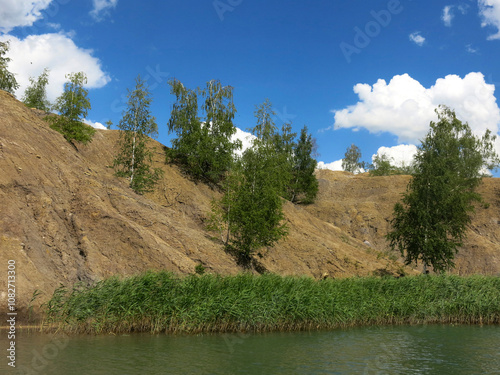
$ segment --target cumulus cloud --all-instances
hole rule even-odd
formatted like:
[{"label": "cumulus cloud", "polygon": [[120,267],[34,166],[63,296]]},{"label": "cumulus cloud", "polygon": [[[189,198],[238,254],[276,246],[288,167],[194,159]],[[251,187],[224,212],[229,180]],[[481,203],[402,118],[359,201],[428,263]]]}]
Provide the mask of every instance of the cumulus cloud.
[{"label": "cumulus cloud", "polygon": [[452,20],[454,19],[455,15],[455,10],[458,10],[463,16],[467,13],[469,6],[469,5],[465,4],[461,5],[449,5],[444,7],[443,10],[441,18],[445,26],[450,27],[452,26]]},{"label": "cumulus cloud", "polygon": [[389,83],[382,79],[378,80],[373,86],[361,83],[354,86],[354,91],[359,97],[359,103],[343,109],[333,111],[335,119],[334,129],[349,128],[354,129],[365,128],[373,133],[389,132],[396,135],[401,143],[411,143],[418,144],[420,139],[427,133],[430,121],[435,121],[437,118],[434,111],[441,103],[455,110],[458,117],[463,121],[467,121],[473,131],[477,134],[483,134],[487,128],[497,134],[500,122],[500,111],[494,95],[495,86],[486,83],[482,73],[469,73],[463,78],[456,75],[451,75],[438,79],[432,87],[426,88],[416,80],[406,74],[394,76]]},{"label": "cumulus cloud", "polygon": [[424,43],[426,39],[422,36],[421,37],[420,32],[415,32],[409,35],[410,42],[411,41],[418,45],[418,46],[422,46]]},{"label": "cumulus cloud", "polygon": [[103,17],[109,14],[109,10],[116,8],[118,1],[119,0],[93,0],[93,8],[90,14],[95,20],[100,21],[104,18]]},{"label": "cumulus cloud", "polygon": [[500,39],[500,0],[478,0],[479,11],[482,21],[482,27],[491,26],[497,29],[496,33],[489,36],[487,39],[490,40]]},{"label": "cumulus cloud", "polygon": [[111,79],[102,69],[100,60],[93,56],[93,51],[78,47],[68,36],[61,33],[51,33],[53,34],[33,35],[29,36],[22,40],[10,35],[0,36],[0,41],[10,40],[10,49],[7,56],[11,58],[8,69],[15,74],[20,87],[15,94],[20,99],[29,83],[29,77],[38,77],[45,67],[50,68],[49,83],[47,87],[47,96],[50,101],[54,101],[62,92],[66,81],[66,74],[82,71],[87,74],[88,82],[86,87],[90,89],[104,87]]},{"label": "cumulus cloud", "polygon": [[103,124],[99,122],[95,122],[89,119],[84,119],[83,122],[88,125],[92,126],[93,128],[103,130],[107,130],[107,127],[103,125]]},{"label": "cumulus cloud", "polygon": [[417,152],[417,146],[410,144],[406,145],[402,144],[397,146],[391,147],[381,147],[378,149],[376,154],[372,155],[372,163],[377,155],[381,156],[384,155],[388,157],[391,162],[391,164],[397,167],[405,167],[411,165],[415,156]]},{"label": "cumulus cloud", "polygon": [[342,159],[329,163],[326,163],[322,161],[318,162],[317,167],[317,169],[326,169],[334,171],[343,171],[342,164]]},{"label": "cumulus cloud", "polygon": [[43,17],[42,11],[48,7],[53,0],[2,0],[0,10],[0,32],[7,33],[16,27],[31,26],[35,22]]},{"label": "cumulus cloud", "polygon": [[237,155],[241,156],[245,150],[251,147],[253,140],[257,138],[252,134],[248,132],[244,131],[239,128],[236,128],[236,133],[232,136],[231,141],[234,142],[239,139],[242,143],[242,148],[236,152]]}]

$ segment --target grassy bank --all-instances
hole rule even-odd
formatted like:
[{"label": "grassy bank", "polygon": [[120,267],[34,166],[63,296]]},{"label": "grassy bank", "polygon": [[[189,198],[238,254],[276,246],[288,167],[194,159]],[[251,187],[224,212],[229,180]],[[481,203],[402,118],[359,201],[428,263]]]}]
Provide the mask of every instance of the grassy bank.
[{"label": "grassy bank", "polygon": [[58,289],[47,306],[49,320],[66,331],[99,333],[140,331],[161,332],[214,332],[244,330],[251,331],[318,329],[373,324],[464,323],[500,324],[500,278],[480,276],[467,277],[449,276],[425,276],[396,278],[357,278],[317,281],[309,278],[283,277],[272,275],[255,276],[249,275],[229,276],[225,277],[212,275],[179,277],[164,272],[150,273],[122,280],[112,278],[98,283],[90,288],[75,288],[70,291]]}]

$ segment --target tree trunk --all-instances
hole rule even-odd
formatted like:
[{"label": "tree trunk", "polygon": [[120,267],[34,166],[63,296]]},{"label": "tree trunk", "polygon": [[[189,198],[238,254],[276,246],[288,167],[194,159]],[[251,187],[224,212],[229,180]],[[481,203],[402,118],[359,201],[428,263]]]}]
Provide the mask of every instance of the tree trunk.
[{"label": "tree trunk", "polygon": [[132,184],[134,178],[135,168],[135,153],[136,147],[137,127],[137,114],[135,111],[134,116],[134,126],[133,139],[132,144],[133,142],[132,151],[131,170],[130,184]]},{"label": "tree trunk", "polygon": [[424,261],[423,268],[423,274],[428,275],[429,275],[428,265],[427,262]]}]

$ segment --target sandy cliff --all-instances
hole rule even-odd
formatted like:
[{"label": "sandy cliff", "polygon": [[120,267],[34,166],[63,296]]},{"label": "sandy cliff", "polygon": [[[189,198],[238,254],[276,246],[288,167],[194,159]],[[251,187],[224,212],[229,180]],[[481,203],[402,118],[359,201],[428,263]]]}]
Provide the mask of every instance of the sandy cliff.
[{"label": "sandy cliff", "polygon": [[[89,282],[114,275],[129,275],[152,269],[164,269],[179,273],[193,273],[196,265],[202,263],[210,273],[234,274],[242,270],[214,236],[203,229],[211,200],[219,194],[203,184],[197,184],[185,177],[177,167],[164,164],[163,145],[151,141],[156,150],[156,164],[166,171],[155,192],[144,196],[138,195],[128,188],[127,181],[114,177],[111,166],[119,131],[98,131],[89,146],[73,147],[58,133],[49,128],[38,111],[30,109],[0,89],[0,271],[0,304],[5,310],[7,263],[10,258],[16,261],[16,278],[18,307],[26,306],[35,288],[42,292],[39,302],[46,300],[60,283]],[[285,211],[291,234],[274,248],[262,249],[259,259],[262,269],[281,274],[340,277],[397,271],[402,266],[388,250],[383,236],[387,233],[393,205],[405,189],[409,176],[380,177],[356,176],[343,172],[318,171],[320,190],[317,202],[309,207],[286,203]],[[500,180],[487,178],[481,188],[489,208],[478,207],[467,241],[458,258],[456,272],[462,274],[479,273],[500,274]]]}]

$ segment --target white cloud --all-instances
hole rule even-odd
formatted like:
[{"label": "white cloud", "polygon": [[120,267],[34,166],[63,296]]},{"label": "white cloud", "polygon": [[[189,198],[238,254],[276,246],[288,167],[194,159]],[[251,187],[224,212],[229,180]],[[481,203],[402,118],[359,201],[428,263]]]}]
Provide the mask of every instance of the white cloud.
[{"label": "white cloud", "polygon": [[82,121],[86,124],[91,126],[96,129],[107,130],[106,126],[99,122],[95,122],[89,119],[85,119]]},{"label": "white cloud", "polygon": [[342,159],[329,163],[326,163],[322,161],[318,162],[317,167],[317,169],[326,169],[334,171],[343,171],[342,164]]},{"label": "white cloud", "polygon": [[377,151],[377,153],[372,156],[372,163],[376,155],[385,155],[391,160],[391,164],[397,167],[405,167],[411,165],[415,156],[417,152],[417,147],[411,144],[407,145],[403,144],[398,146],[390,147],[380,147]]},{"label": "white cloud", "polygon": [[453,7],[449,5],[444,7],[441,19],[442,19],[446,27],[451,27],[451,22],[454,17],[454,16],[451,11]]},{"label": "white cloud", "polygon": [[479,12],[482,19],[482,27],[491,26],[497,29],[496,33],[488,36],[488,40],[500,39],[500,0],[478,0]]},{"label": "white cloud", "polygon": [[470,5],[464,4],[460,5],[449,5],[444,7],[443,10],[441,18],[445,26],[450,27],[452,26],[452,20],[454,19],[455,15],[455,9],[459,9],[458,10],[463,16],[467,13],[469,6]]},{"label": "white cloud", "polygon": [[0,32],[7,33],[16,27],[23,26],[31,26],[36,21],[43,18],[42,11],[48,7],[53,0],[0,0]]},{"label": "white cloud", "polygon": [[468,53],[475,54],[479,52],[479,49],[475,48],[470,44],[469,44],[467,45],[466,46],[466,50]]},{"label": "white cloud", "polygon": [[241,156],[245,150],[251,147],[253,140],[257,138],[252,134],[244,131],[239,128],[236,128],[236,133],[232,136],[231,141],[233,142],[239,139],[242,143],[242,148],[235,153],[240,156]]},{"label": "white cloud", "polygon": [[409,35],[410,42],[411,41],[418,45],[418,46],[422,46],[424,43],[426,39],[422,36],[421,37],[420,32],[415,32]]},{"label": "white cloud", "polygon": [[82,71],[86,73],[88,80],[87,88],[99,88],[105,85],[110,81],[110,77],[102,70],[100,60],[92,55],[93,51],[80,48],[66,35],[59,33],[51,33],[53,34],[33,35],[29,36],[22,40],[10,35],[0,36],[1,41],[10,40],[10,49],[7,56],[11,58],[9,65],[9,70],[16,74],[16,78],[20,86],[16,93],[17,97],[21,98],[26,88],[29,84],[29,77],[38,77],[45,67],[50,68],[49,82],[47,89],[48,100],[53,101],[61,94],[66,81],[65,74]]},{"label": "white cloud", "polygon": [[372,87],[368,84],[358,84],[354,87],[354,91],[359,97],[359,102],[344,109],[332,111],[335,117],[335,129],[344,128],[350,128],[354,129],[365,128],[373,133],[389,132],[396,135],[401,143],[408,142],[418,144],[420,139],[424,137],[428,130],[430,121],[437,120],[434,110],[441,104],[447,105],[456,112],[457,116],[463,121],[467,121],[473,131],[477,134],[482,134],[486,129],[490,129],[495,135],[498,131],[500,120],[500,111],[494,95],[495,85],[485,83],[483,73],[469,73],[463,79],[456,75],[451,75],[438,79],[432,87],[426,88],[407,74],[397,75],[387,84],[385,80],[380,79]]},{"label": "white cloud", "polygon": [[116,8],[118,1],[119,0],[93,0],[93,8],[90,14],[94,19],[98,21],[102,20],[104,16],[109,14],[109,10],[112,9]]}]

